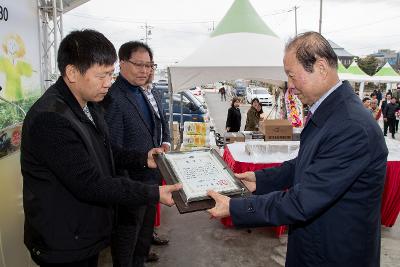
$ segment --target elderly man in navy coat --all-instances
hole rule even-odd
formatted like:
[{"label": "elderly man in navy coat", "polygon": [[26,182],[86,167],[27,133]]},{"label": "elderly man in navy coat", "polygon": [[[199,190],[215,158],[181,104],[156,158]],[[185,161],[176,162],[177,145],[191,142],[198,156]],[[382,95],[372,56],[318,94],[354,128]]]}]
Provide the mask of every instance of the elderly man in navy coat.
[{"label": "elderly man in navy coat", "polygon": [[289,233],[286,266],[348,266],[355,267],[380,266],[380,209],[388,152],[381,129],[363,106],[347,81],[340,82],[337,72],[337,57],[328,42],[319,33],[307,32],[290,41],[285,49],[284,67],[288,77],[288,86],[293,88],[303,104],[310,105],[310,116],[301,135],[300,148],[297,158],[283,163],[280,167],[245,173],[236,175],[255,193],[252,197],[232,199],[212,191],[208,194],[216,200],[216,206],[209,210],[212,216],[219,218],[231,215],[235,226],[252,226],[289,225]]}]

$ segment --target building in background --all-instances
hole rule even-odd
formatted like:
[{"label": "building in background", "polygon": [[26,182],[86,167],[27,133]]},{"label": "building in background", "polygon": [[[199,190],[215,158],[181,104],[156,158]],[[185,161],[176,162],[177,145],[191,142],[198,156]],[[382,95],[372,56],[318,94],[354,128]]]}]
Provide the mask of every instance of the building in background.
[{"label": "building in background", "polygon": [[378,52],[372,54],[370,55],[376,58],[377,58],[382,66],[387,62],[393,67],[393,68],[398,70],[400,67],[400,52],[396,52],[395,50],[385,49],[379,49]]},{"label": "building in background", "polygon": [[342,47],[330,40],[328,40],[329,43],[333,49],[339,59],[346,68],[348,68],[351,64],[355,56],[350,53]]}]

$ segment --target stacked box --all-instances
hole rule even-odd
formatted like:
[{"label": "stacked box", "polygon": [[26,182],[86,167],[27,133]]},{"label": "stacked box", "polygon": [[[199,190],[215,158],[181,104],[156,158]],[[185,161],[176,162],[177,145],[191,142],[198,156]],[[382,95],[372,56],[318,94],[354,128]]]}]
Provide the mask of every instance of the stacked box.
[{"label": "stacked box", "polygon": [[189,149],[201,147],[209,147],[210,145],[210,126],[208,123],[200,122],[185,122],[184,125],[183,139],[182,141],[183,149]]},{"label": "stacked box", "polygon": [[237,142],[244,142],[245,140],[245,135],[243,133],[239,132],[228,132],[224,134],[224,140],[225,144],[227,144]]},{"label": "stacked box", "polygon": [[265,140],[268,141],[288,140],[292,140],[293,131],[293,127],[291,123],[287,120],[261,120],[260,123],[259,128],[261,132],[265,135]]}]

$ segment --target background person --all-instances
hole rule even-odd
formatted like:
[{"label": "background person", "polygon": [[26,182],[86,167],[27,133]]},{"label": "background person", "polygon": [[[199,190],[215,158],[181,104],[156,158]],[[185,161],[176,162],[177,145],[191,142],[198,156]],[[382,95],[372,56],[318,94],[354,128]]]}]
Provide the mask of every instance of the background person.
[{"label": "background person", "polygon": [[[382,111],[382,115],[385,109],[387,104],[390,103],[390,100],[392,96],[391,94],[387,93],[385,97],[385,100],[382,101],[381,109]],[[383,122],[383,130],[384,136],[387,136],[388,125],[387,120],[384,119]]]},{"label": "background person", "polygon": [[241,113],[239,108],[240,104],[240,99],[236,97],[234,97],[231,102],[231,106],[228,110],[227,118],[226,123],[226,131],[229,132],[236,132],[240,131],[241,123]]},{"label": "background person", "polygon": [[392,135],[393,140],[395,137],[395,131],[396,117],[396,113],[398,110],[399,109],[397,103],[396,104],[396,99],[397,98],[393,97],[390,99],[390,103],[387,104],[384,109],[383,114],[384,121],[386,121],[389,128],[389,131]]},{"label": "background person", "polygon": [[259,130],[260,112],[262,112],[262,109],[260,104],[258,98],[254,98],[251,102],[251,106],[247,113],[247,115],[245,127],[245,131],[257,131]]},{"label": "background person", "polygon": [[377,122],[380,119],[382,112],[381,108],[378,105],[378,101],[377,99],[373,99],[372,101],[371,99],[371,109],[373,116]]},{"label": "background person", "polygon": [[365,108],[347,81],[342,83],[339,79],[337,71],[337,56],[325,38],[313,31],[299,35],[288,43],[285,50],[284,67],[288,77],[288,86],[294,89],[301,102],[310,106],[311,116],[302,133],[299,153],[296,158],[285,162],[279,167],[236,175],[245,181],[249,188],[255,195],[245,198],[230,198],[209,190],[209,195],[216,200],[216,206],[208,211],[212,216],[218,218],[230,215],[235,226],[247,226],[289,225],[289,231],[286,266],[323,266],[360,267],[380,265],[380,211],[388,151],[381,131],[378,125]]},{"label": "background person", "polygon": [[109,246],[114,218],[113,204],[123,204],[131,207],[160,201],[165,204],[172,205],[171,191],[177,190],[179,186],[167,186],[147,185],[122,177],[116,176],[114,166],[122,166],[133,171],[139,171],[156,167],[152,154],[161,150],[153,149],[148,153],[140,153],[134,150],[128,151],[111,146],[102,108],[97,102],[102,101],[110,86],[116,58],[116,52],[111,42],[99,32],[91,30],[72,31],[60,43],[57,61],[61,76],[37,101],[30,109],[24,121],[21,148],[21,169],[23,177],[23,199],[25,220],[24,233],[24,241],[34,261],[40,266],[87,267],[97,266],[99,252]]},{"label": "background person", "polygon": [[222,87],[219,89],[219,93],[221,96],[221,101],[226,101],[226,90],[223,84],[222,83]]}]

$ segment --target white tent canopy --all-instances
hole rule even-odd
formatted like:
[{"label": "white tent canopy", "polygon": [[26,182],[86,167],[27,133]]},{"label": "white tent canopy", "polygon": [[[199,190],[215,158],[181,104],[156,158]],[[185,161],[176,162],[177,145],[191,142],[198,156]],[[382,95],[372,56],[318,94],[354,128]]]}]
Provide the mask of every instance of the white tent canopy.
[{"label": "white tent canopy", "polygon": [[279,38],[271,36],[252,33],[231,33],[212,38],[189,57],[178,64],[170,67],[171,80],[174,91],[183,90],[198,85],[217,81],[238,79],[239,78],[274,81],[284,81],[287,79],[283,69],[283,57],[284,43]]},{"label": "white tent canopy", "polygon": [[172,87],[175,92],[187,89],[194,86],[218,81],[239,79],[237,78],[262,80],[280,84],[287,79],[283,67],[284,42],[271,31],[247,0],[236,0],[233,4],[225,16],[207,41],[190,56],[175,65],[169,67],[170,73],[170,79]]}]

